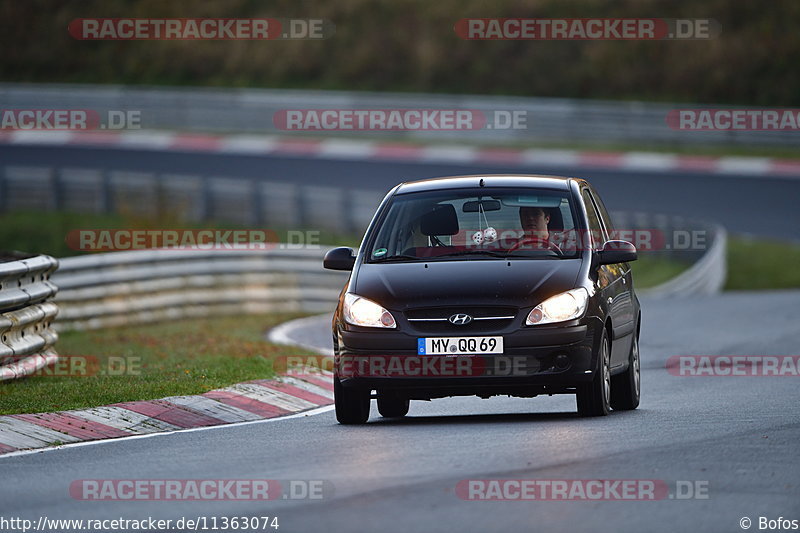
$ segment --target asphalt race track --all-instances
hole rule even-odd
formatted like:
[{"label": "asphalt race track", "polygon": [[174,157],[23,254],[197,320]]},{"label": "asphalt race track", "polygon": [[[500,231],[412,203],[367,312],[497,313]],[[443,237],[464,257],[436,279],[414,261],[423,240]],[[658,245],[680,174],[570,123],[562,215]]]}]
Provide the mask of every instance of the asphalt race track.
[{"label": "asphalt race track", "polygon": [[[282,532],[394,531],[401,532],[454,531],[740,531],[739,519],[749,517],[756,531],[759,517],[800,519],[800,463],[797,458],[800,429],[797,377],[678,377],[666,372],[665,363],[671,355],[796,355],[800,344],[800,290],[758,294],[735,293],[685,300],[643,300],[642,359],[643,400],[639,410],[592,419],[577,418],[573,397],[480,400],[475,397],[412,403],[410,416],[401,421],[385,421],[378,416],[374,404],[370,423],[360,427],[339,426],[331,412],[245,425],[106,442],[1,458],[0,512],[5,516],[64,518],[163,518],[264,515],[278,516]],[[267,502],[78,501],[69,495],[70,482],[82,479],[216,479],[325,480],[324,499],[279,499]],[[504,502],[464,501],[455,494],[457,482],[469,479],[659,479],[669,485],[671,497],[656,501],[514,501]],[[324,345],[329,337],[327,316],[298,335]],[[683,483],[700,488],[702,499],[681,499]]]},{"label": "asphalt race track", "polygon": [[[408,418],[398,421],[381,420],[373,403],[371,423],[358,427],[339,426],[330,407],[305,416],[155,436],[107,441],[0,458],[0,516],[30,518],[185,518],[235,516],[279,516],[280,532],[384,531],[388,532],[471,531],[742,531],[739,520],[747,516],[757,531],[759,517],[800,519],[800,419],[798,377],[680,377],[669,374],[664,365],[672,355],[797,355],[800,351],[800,291],[777,291],[659,300],[642,298],[642,404],[638,410],[592,419],[577,418],[573,396],[482,400],[471,397],[412,403]],[[446,174],[521,172],[581,175],[593,181],[610,208],[698,216],[722,223],[731,232],[797,240],[800,212],[796,207],[800,180],[658,172],[648,174],[589,169],[496,167],[311,159],[285,157],[2,145],[0,159],[4,165],[67,166],[250,177],[318,184],[387,189],[399,181]],[[278,499],[266,502],[80,501],[70,496],[70,483],[84,479],[256,479],[323,481],[323,499]],[[471,479],[610,480],[659,480],[669,487],[671,496],[657,501],[464,501],[455,493],[458,481]],[[297,335],[324,348],[329,343],[329,320],[325,316]],[[688,485],[707,497],[683,499]]]},{"label": "asphalt race track", "polygon": [[800,226],[800,211],[797,207],[800,185],[799,179],[740,175],[713,175],[689,172],[673,173],[655,171],[647,173],[603,169],[556,167],[509,167],[482,165],[436,164],[362,160],[356,161],[269,155],[255,156],[193,152],[102,149],[84,147],[0,145],[0,162],[5,165],[18,165],[93,168],[254,178],[350,188],[365,188],[387,191],[399,182],[437,176],[480,173],[536,173],[577,176],[589,179],[598,190],[610,209],[682,215],[719,222],[732,233],[743,233],[770,238],[799,241],[797,230]]}]

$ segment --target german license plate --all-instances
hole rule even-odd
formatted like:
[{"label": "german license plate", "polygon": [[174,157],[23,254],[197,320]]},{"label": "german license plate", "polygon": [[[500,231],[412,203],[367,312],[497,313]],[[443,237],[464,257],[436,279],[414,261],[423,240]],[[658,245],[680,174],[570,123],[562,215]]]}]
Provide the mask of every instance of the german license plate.
[{"label": "german license plate", "polygon": [[476,337],[446,337],[418,338],[418,355],[443,355],[466,354],[503,354],[503,337],[499,336],[483,337]]}]

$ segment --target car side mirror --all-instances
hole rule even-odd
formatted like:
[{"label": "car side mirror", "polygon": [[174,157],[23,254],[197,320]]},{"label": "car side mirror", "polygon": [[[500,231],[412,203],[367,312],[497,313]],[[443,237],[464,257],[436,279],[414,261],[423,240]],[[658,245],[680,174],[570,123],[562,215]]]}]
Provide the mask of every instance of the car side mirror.
[{"label": "car side mirror", "polygon": [[637,252],[635,246],[629,242],[621,240],[610,240],[605,242],[603,249],[597,252],[598,260],[598,265],[603,265],[614,264],[633,261],[637,260]]},{"label": "car side mirror", "polygon": [[355,263],[355,259],[354,249],[347,247],[339,247],[329,250],[325,255],[323,261],[323,265],[325,269],[348,271],[352,270]]}]

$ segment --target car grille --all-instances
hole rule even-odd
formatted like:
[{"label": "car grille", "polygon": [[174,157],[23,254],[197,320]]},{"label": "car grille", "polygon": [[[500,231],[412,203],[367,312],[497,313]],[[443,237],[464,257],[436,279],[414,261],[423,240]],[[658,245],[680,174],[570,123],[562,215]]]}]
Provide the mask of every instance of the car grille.
[{"label": "car grille", "polygon": [[[518,310],[512,307],[492,306],[450,306],[446,307],[409,308],[405,313],[406,318],[414,328],[420,332],[450,334],[470,334],[495,331],[507,327],[517,314]],[[448,318],[455,314],[469,314],[473,319],[469,324],[461,325],[449,323]]]}]

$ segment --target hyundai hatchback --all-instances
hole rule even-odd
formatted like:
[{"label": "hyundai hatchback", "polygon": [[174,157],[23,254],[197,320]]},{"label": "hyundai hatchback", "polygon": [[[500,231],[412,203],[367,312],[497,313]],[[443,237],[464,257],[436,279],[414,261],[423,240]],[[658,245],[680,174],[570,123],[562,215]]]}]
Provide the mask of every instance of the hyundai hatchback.
[{"label": "hyundai hatchback", "polygon": [[612,222],[598,194],[586,180],[562,177],[505,175],[436,178],[399,184],[386,195],[371,222],[357,252],[350,248],[334,248],[325,255],[324,268],[352,271],[340,295],[332,323],[334,351],[334,390],[337,421],[344,424],[359,424],[368,421],[371,398],[376,398],[379,413],[385,417],[404,417],[412,400],[429,400],[443,397],[473,395],[483,398],[498,395],[533,397],[543,394],[575,394],[580,416],[603,416],[614,410],[636,409],[640,396],[640,371],[638,341],[641,315],[629,264],[638,256],[632,243],[613,239]]}]

